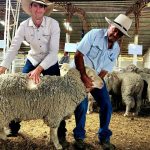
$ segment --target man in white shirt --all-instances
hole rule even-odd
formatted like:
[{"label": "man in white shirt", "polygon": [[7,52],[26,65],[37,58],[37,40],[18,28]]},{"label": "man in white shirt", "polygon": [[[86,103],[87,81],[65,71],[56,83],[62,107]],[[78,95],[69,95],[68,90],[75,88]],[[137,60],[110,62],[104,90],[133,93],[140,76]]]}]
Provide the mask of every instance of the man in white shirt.
[{"label": "man in white shirt", "polygon": [[[53,3],[47,3],[46,0],[22,0],[22,7],[23,9],[30,17],[26,20],[21,23],[13,39],[10,47],[7,51],[5,56],[1,64],[0,65],[0,74],[5,73],[5,72],[10,66],[12,62],[17,54],[22,42],[25,40],[30,44],[30,49],[27,56],[27,59],[22,72],[24,73],[28,73],[28,77],[32,79],[36,84],[40,82],[40,76],[41,74],[46,75],[60,75],[60,72],[58,62],[59,41],[60,37],[60,32],[59,23],[51,17],[46,17],[52,12],[54,5]],[[11,134],[13,136],[17,136],[18,131],[20,128],[20,123],[13,120],[10,124]],[[61,139],[61,137],[65,137],[65,132],[63,133],[59,132],[59,128],[58,131],[58,135]],[[65,126],[65,122],[63,120],[60,125],[60,130]],[[66,129],[64,127],[64,132]]]}]

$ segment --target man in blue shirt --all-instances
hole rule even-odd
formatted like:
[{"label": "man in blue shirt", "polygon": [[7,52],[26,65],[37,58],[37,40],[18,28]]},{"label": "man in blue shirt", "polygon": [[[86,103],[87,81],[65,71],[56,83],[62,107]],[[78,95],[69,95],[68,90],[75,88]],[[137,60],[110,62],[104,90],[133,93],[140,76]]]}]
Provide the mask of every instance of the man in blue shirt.
[{"label": "man in blue shirt", "polygon": [[[117,41],[124,35],[129,36],[127,32],[132,24],[132,20],[128,17],[122,14],[121,14],[113,21],[112,21],[107,18],[104,19],[109,23],[109,25],[108,29],[93,29],[87,33],[81,41],[78,46],[77,51],[75,54],[75,62],[76,68],[80,71],[81,75],[81,78],[87,88],[91,88],[91,93],[94,98],[100,107],[99,115],[100,121],[100,127],[98,133],[99,142],[103,149],[106,150],[111,150],[116,149],[114,145],[110,143],[110,137],[112,134],[111,130],[109,128],[109,124],[111,119],[112,109],[112,108],[108,92],[105,83],[103,88],[102,89],[98,89],[96,88],[92,89],[92,81],[87,75],[85,71],[85,65],[89,66],[95,70],[99,76],[103,79],[104,77],[107,73],[112,71],[113,67],[118,56],[120,52],[120,48],[118,43]],[[76,128],[74,129],[75,145],[78,149],[84,149],[84,147],[85,129],[84,131],[85,126],[87,106],[88,105],[87,98],[76,108],[75,112],[76,124]]]}]

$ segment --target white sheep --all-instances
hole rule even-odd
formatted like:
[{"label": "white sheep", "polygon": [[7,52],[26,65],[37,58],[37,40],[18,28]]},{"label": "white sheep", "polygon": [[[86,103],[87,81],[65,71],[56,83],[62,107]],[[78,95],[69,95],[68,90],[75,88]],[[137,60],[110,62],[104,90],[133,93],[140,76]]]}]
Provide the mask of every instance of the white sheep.
[{"label": "white sheep", "polygon": [[150,69],[146,68],[139,68],[137,67],[133,64],[132,64],[127,67],[126,68],[124,71],[127,72],[134,72],[140,75],[144,81],[144,86],[142,94],[143,101],[144,99],[146,103],[147,99],[150,103]]},{"label": "white sheep", "polygon": [[[142,98],[141,97],[142,92],[143,88],[143,84],[144,84],[142,79],[141,76],[135,73],[129,72],[121,73],[117,72],[119,73],[111,73],[106,75],[105,80],[108,91],[113,93],[117,95],[122,97],[123,104],[124,102],[126,106],[126,112],[125,110],[124,116],[128,116],[129,114],[130,109],[136,106],[136,109],[135,115],[139,115],[138,114],[140,110]],[[136,105],[135,104],[136,102]]]},{"label": "white sheep", "polygon": [[[85,70],[87,75],[93,80],[93,88],[96,88],[94,87],[101,89],[102,88],[104,84],[102,79],[97,75],[95,70],[87,66],[85,66]],[[60,68],[60,72],[61,76],[64,76],[69,70],[70,69],[71,69],[70,65],[67,63],[63,63],[61,67]]]},{"label": "white sheep", "polygon": [[62,147],[59,143],[57,135],[57,130],[62,119],[67,116],[74,113],[74,111],[77,106],[87,95],[85,87],[83,83],[80,78],[80,72],[76,69],[70,69],[67,74],[63,77],[57,76],[45,76],[41,78],[41,84],[35,85],[32,80],[27,78],[25,74],[18,73],[14,74],[4,74],[0,75],[0,138],[5,139],[7,138],[4,127],[8,127],[11,120],[17,119],[22,120],[43,119],[46,124],[50,127],[50,138],[54,144],[57,149],[62,149]]},{"label": "white sheep", "polygon": [[131,64],[125,68],[124,71],[126,72],[130,72],[143,73],[150,74],[150,69],[148,68],[139,68],[135,65],[133,64]]},{"label": "white sheep", "polygon": [[[102,79],[97,75],[95,70],[87,66],[85,66],[86,74],[88,74],[88,75],[93,81],[93,88],[95,88],[95,87],[100,89],[102,88],[104,84]],[[92,109],[93,105],[94,99],[92,95],[89,93],[88,94],[88,103],[87,114],[89,114],[93,112],[93,107]],[[60,72],[61,76],[64,76],[69,70],[71,68],[69,64],[67,63],[63,63],[61,67],[60,68]]]}]

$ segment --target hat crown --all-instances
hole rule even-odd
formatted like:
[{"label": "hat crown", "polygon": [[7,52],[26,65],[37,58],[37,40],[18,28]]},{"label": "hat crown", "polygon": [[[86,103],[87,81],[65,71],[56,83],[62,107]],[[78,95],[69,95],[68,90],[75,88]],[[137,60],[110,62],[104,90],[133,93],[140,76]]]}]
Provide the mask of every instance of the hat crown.
[{"label": "hat crown", "polygon": [[48,5],[48,2],[45,0],[31,0],[31,2],[39,3],[44,5]]},{"label": "hat crown", "polygon": [[116,23],[125,28],[127,32],[130,28],[132,23],[132,20],[130,18],[123,14],[121,14],[113,21]]},{"label": "hat crown", "polygon": [[33,2],[44,5],[47,7],[44,15],[49,16],[51,12],[52,12],[54,7],[54,3],[52,2],[47,1],[49,0],[21,0],[22,7],[25,12],[29,15],[31,16],[31,11],[29,7],[32,2]]}]

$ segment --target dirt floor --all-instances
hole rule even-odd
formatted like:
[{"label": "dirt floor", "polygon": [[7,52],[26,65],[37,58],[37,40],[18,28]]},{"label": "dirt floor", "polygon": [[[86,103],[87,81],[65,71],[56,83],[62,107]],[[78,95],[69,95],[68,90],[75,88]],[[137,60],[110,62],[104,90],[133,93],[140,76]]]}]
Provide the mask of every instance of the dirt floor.
[{"label": "dirt floor", "polygon": [[[115,144],[117,148],[117,150],[150,150],[150,116],[144,116],[132,118],[133,117],[128,117],[128,118],[123,116],[123,112],[117,112],[113,113],[111,122],[110,127],[113,132],[113,135],[111,139],[111,142]],[[10,137],[5,141],[0,140],[0,150],[46,150],[50,149],[51,150],[55,150],[53,144],[48,143],[49,135],[49,128],[44,124],[42,120],[34,120],[36,121],[31,120],[30,122],[25,121],[21,123],[21,128],[20,133],[18,137]],[[101,148],[98,143],[97,135],[97,131],[99,126],[99,118],[98,113],[93,113],[88,115],[87,114],[86,130],[87,132],[85,141],[86,143],[87,150],[101,150]],[[68,120],[67,121],[67,139],[70,143],[68,150],[74,150],[73,144],[74,140],[72,133],[72,131],[75,125],[74,116],[72,116],[72,118]]]}]

